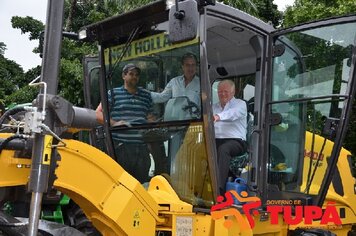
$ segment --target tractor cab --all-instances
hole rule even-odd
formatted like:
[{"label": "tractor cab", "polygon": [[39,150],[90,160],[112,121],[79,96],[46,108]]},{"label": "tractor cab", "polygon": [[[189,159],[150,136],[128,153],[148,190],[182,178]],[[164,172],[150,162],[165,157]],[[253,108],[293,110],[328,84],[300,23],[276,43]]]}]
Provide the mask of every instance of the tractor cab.
[{"label": "tractor cab", "polygon": [[[210,208],[218,195],[218,171],[212,105],[218,102],[217,85],[224,78],[234,82],[237,89],[235,97],[245,101],[248,109],[248,152],[243,155],[246,161],[239,161],[239,157],[233,158],[236,166],[230,168],[233,178],[240,177],[247,181],[249,195],[261,198],[264,205],[271,199],[296,199],[303,204],[323,204],[324,200],[332,196],[336,202],[346,197],[354,199],[345,205],[355,204],[354,186],[346,184],[343,180],[352,179],[349,161],[349,153],[341,147],[351,106],[351,99],[355,89],[354,81],[356,17],[352,16],[297,26],[292,29],[276,31],[273,27],[243,12],[220,3],[214,5],[200,4],[192,0],[186,0],[171,8],[162,0],[133,11],[86,27],[81,31],[83,40],[98,42],[99,54],[97,61],[99,67],[92,65],[86,72],[86,88],[87,106],[95,109],[101,103],[105,121],[101,132],[95,131],[92,141],[100,144],[113,159],[124,158],[130,159],[130,156],[118,157],[118,147],[126,143],[116,137],[134,135],[149,149],[150,169],[146,174],[150,178],[156,175],[164,175],[180,198],[198,208]],[[171,80],[183,75],[181,58],[188,53],[196,56],[195,75],[198,79],[197,100],[184,91],[178,96],[171,96],[166,101],[152,102],[152,119],[137,121],[134,116],[123,125],[114,125],[109,121],[115,117],[114,100],[124,99],[119,96],[111,96],[114,90],[123,86],[123,67],[131,62],[140,68],[138,86],[148,93],[161,93]],[[337,161],[344,158],[343,166]]]}]

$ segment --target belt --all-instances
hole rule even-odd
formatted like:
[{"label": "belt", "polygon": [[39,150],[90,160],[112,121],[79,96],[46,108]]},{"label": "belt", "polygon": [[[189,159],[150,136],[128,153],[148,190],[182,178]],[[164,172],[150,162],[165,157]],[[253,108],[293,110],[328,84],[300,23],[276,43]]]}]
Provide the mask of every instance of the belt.
[{"label": "belt", "polygon": [[246,141],[240,138],[215,138],[218,140],[233,140],[241,142],[246,142]]}]

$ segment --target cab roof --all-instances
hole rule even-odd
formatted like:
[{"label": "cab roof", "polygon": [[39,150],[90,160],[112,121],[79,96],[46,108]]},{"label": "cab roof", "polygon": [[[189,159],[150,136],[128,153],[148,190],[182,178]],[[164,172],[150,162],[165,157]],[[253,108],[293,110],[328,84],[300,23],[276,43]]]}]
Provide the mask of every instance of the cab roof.
[{"label": "cab roof", "polygon": [[[86,30],[86,36],[85,41],[93,42],[97,40],[100,44],[113,43],[121,37],[127,37],[132,29],[140,25],[140,33],[151,31],[151,26],[168,19],[169,10],[165,0],[159,0],[126,13],[115,16],[109,18],[84,27],[80,30]],[[224,4],[218,2],[213,6],[206,6],[208,14],[215,14],[224,15],[228,18],[232,18],[239,19],[243,22],[249,23],[264,31],[271,32],[274,30],[273,26],[247,13]]]},{"label": "cab roof", "polygon": [[120,37],[128,35],[134,26],[141,26],[140,32],[150,30],[152,22],[159,21],[160,18],[168,18],[168,12],[165,0],[161,0],[149,4],[126,13],[115,16],[109,18],[84,27],[80,30],[86,30],[86,37],[84,41],[92,42],[97,41],[100,43],[115,41]]}]

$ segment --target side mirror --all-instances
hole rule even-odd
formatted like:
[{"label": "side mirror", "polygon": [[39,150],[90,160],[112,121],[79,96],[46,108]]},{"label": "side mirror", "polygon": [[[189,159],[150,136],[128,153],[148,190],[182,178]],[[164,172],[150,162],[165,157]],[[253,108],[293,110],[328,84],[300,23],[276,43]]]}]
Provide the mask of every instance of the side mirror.
[{"label": "side mirror", "polygon": [[198,24],[199,15],[197,3],[195,0],[186,0],[177,4],[179,5],[172,6],[169,12],[169,38],[172,43],[176,43],[193,39],[197,36]]}]

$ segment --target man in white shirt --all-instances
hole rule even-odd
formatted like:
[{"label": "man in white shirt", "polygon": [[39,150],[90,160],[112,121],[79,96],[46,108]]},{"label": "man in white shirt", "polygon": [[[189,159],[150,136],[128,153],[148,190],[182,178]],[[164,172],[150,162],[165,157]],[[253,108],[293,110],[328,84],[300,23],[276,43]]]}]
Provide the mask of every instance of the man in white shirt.
[{"label": "man in white shirt", "polygon": [[217,147],[217,157],[219,172],[219,190],[222,195],[225,191],[225,186],[228,178],[229,168],[231,158],[243,154],[247,149],[246,137],[247,129],[247,111],[246,102],[240,99],[235,99],[235,85],[233,81],[229,80],[222,80],[218,85],[218,92],[219,102],[213,105],[214,122],[216,143]]},{"label": "man in white shirt", "polygon": [[182,56],[181,62],[182,64],[183,75],[175,77],[169,81],[164,90],[160,93],[155,92],[151,92],[151,96],[154,103],[162,103],[168,101],[169,99],[184,96],[188,97],[190,101],[196,104],[199,108],[201,107],[200,90],[200,78],[196,75],[197,65],[197,59],[195,55],[191,53],[187,53]]}]

